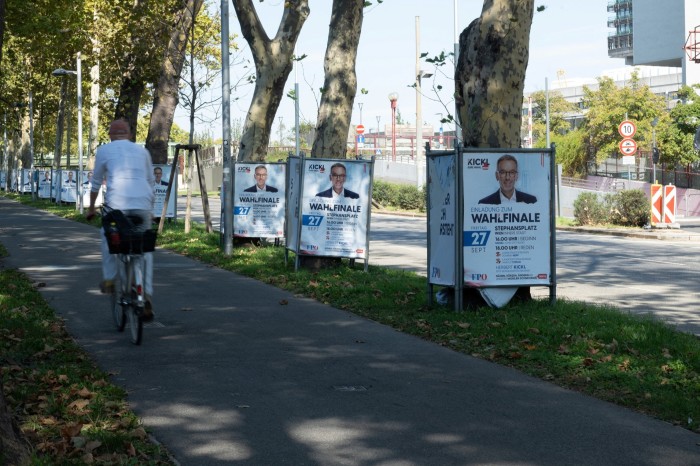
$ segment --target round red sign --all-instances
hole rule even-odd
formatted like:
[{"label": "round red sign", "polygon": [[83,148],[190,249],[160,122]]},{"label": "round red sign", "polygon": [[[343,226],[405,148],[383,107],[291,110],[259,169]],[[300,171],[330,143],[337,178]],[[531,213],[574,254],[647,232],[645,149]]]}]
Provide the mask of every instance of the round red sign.
[{"label": "round red sign", "polygon": [[361,124],[360,124],[356,126],[356,133],[359,134],[363,134],[365,130],[365,127]]}]

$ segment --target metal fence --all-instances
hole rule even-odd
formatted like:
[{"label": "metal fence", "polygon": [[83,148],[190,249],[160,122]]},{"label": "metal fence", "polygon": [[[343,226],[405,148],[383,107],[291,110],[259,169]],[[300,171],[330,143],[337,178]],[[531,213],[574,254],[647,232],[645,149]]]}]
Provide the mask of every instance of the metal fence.
[{"label": "metal fence", "polygon": [[663,163],[655,165],[651,162],[651,154],[644,154],[635,158],[635,163],[632,165],[624,165],[622,157],[610,158],[601,163],[589,163],[588,170],[588,174],[634,181],[641,181],[651,183],[657,182],[664,185],[672,184],[678,187],[683,188],[700,189],[700,167],[692,165],[685,167],[670,167]]}]

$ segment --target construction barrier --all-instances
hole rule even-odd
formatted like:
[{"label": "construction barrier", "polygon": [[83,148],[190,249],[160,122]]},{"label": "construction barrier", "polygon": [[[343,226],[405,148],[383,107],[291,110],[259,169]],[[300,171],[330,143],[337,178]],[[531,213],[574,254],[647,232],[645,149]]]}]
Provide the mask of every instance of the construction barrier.
[{"label": "construction barrier", "polygon": [[657,224],[662,223],[663,219],[663,201],[662,197],[663,193],[662,185],[658,184],[651,184],[651,225],[653,226]]},{"label": "construction barrier", "polygon": [[676,187],[672,185],[664,185],[663,206],[663,222],[666,224],[675,223],[676,207]]}]

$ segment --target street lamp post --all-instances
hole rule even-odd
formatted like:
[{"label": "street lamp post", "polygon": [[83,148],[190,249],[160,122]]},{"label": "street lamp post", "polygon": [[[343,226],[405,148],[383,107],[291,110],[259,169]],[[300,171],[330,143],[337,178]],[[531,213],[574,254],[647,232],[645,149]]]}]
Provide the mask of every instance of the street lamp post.
[{"label": "street lamp post", "polygon": [[375,137],[375,154],[377,149],[379,148],[379,143],[380,125],[380,121],[381,117],[380,116],[376,116],[377,124],[377,134]]},{"label": "street lamp post", "polygon": [[398,96],[398,92],[391,92],[388,96],[391,103],[392,117],[392,121],[391,125],[392,131],[392,161],[396,162],[396,111]]},{"label": "street lamp post", "polygon": [[652,156],[653,172],[653,176],[652,183],[656,183],[656,166],[658,154],[658,150],[656,146],[656,138],[655,129],[658,123],[658,118],[654,118],[651,123],[652,129]]},{"label": "street lamp post", "polygon": [[423,143],[422,118],[422,97],[421,82],[422,78],[429,78],[433,75],[420,69],[420,16],[415,16],[416,42],[416,61],[415,65],[416,71],[416,81],[415,85],[416,93],[416,131],[415,154],[414,159],[416,166],[416,185],[419,189],[423,184],[423,176],[420,170],[420,161]]},{"label": "street lamp post", "polygon": [[[77,52],[76,70],[67,70],[60,67],[52,72],[52,76],[59,76],[64,77],[67,75],[75,75],[77,78],[77,93],[78,115],[78,138],[79,168],[77,177],[76,202],[76,206],[81,214],[83,213],[83,202],[82,183],[83,167],[82,108],[82,90],[81,67],[81,53]],[[61,99],[65,98],[65,77],[62,84],[62,94]],[[60,121],[59,129],[62,134],[62,121]],[[61,171],[59,167],[59,184],[61,181]],[[63,112],[59,110],[59,116],[62,120]],[[57,138],[57,147],[60,143],[60,135]],[[56,192],[60,193],[60,184]],[[57,151],[60,152],[60,146]]]}]

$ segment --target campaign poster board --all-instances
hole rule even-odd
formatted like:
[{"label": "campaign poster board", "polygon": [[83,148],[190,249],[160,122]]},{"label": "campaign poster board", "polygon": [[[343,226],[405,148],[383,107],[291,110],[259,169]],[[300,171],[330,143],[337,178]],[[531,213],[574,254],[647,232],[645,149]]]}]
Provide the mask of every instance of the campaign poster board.
[{"label": "campaign poster board", "polygon": [[287,163],[287,198],[286,203],[287,207],[285,215],[286,219],[285,226],[286,228],[285,239],[289,250],[290,247],[296,251],[296,245],[298,244],[301,221],[301,213],[300,206],[302,190],[301,186],[303,162],[302,158],[295,156],[289,156]]},{"label": "campaign poster board", "polygon": [[457,282],[455,271],[458,269],[456,261],[457,254],[455,254],[456,246],[455,236],[458,232],[457,205],[457,157],[455,153],[427,157],[428,171],[428,233],[429,237],[428,258],[429,283],[446,286],[454,286]]},{"label": "campaign poster board", "polygon": [[[154,183],[154,191],[155,199],[152,213],[154,217],[159,218],[161,217],[171,174],[172,166],[165,164],[153,165],[155,182]],[[175,218],[176,212],[177,184],[177,176],[173,180],[174,185],[171,190],[166,211],[165,218]]]},{"label": "campaign poster board", "polygon": [[39,168],[39,176],[38,197],[44,199],[51,199],[52,181],[52,168]]},{"label": "campaign poster board", "polygon": [[32,193],[32,169],[23,169],[19,171],[20,177],[20,185],[19,183],[21,193]]},{"label": "campaign poster board", "polygon": [[286,206],[286,163],[235,163],[233,184],[234,198],[233,232],[235,237],[274,238],[283,238]]},{"label": "campaign poster board", "polygon": [[[313,255],[367,260],[369,252],[369,229],[373,167],[374,161],[329,159],[303,159],[299,186],[301,190],[299,207],[301,220],[297,241],[293,246],[299,255]],[[334,195],[335,190],[343,192]]]},{"label": "campaign poster board", "polygon": [[[462,170],[464,191],[463,230],[464,284],[472,287],[519,286],[548,286],[552,284],[551,198],[552,168],[551,153],[547,151],[507,152],[467,152],[463,153]],[[514,184],[517,202],[501,203],[500,189],[510,189]],[[504,163],[499,170],[499,159]]]},{"label": "campaign poster board", "polygon": [[75,203],[77,200],[78,191],[77,170],[61,170],[61,201],[68,203]]},{"label": "campaign poster board", "polygon": [[[83,170],[81,178],[82,194],[82,200],[83,206],[90,206],[90,199],[92,184],[93,172],[90,170]],[[104,200],[104,194],[105,186],[103,185],[98,191],[97,198],[96,196],[95,206],[98,207],[102,205]]]},{"label": "campaign poster board", "polygon": [[6,171],[4,170],[0,170],[0,189],[6,190]]}]

